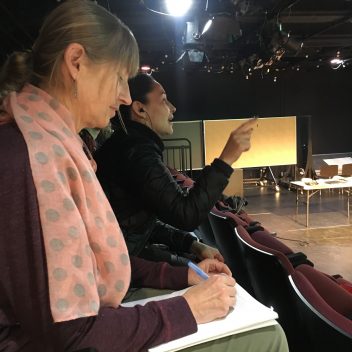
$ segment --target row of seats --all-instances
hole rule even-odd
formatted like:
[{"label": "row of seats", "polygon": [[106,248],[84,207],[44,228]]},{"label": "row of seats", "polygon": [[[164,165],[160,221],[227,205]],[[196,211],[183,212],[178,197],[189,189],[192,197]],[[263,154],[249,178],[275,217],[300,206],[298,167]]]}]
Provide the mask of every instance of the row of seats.
[{"label": "row of seats", "polygon": [[273,307],[279,314],[279,320],[285,331],[291,351],[323,351],[335,349],[339,351],[352,351],[352,294],[343,288],[332,278],[316,270],[304,254],[296,254],[284,244],[268,234],[264,231],[257,231],[250,235],[242,225],[235,226],[231,215],[227,211],[222,214],[211,212],[208,218],[214,235],[215,241],[239,284],[265,305]]},{"label": "row of seats", "polygon": [[[314,264],[301,252],[297,253],[276,238],[259,223],[253,220],[245,211],[235,214],[222,202],[218,202],[211,211],[208,218],[199,228],[203,239],[207,244],[215,246],[220,250],[238,283],[257,299],[264,304],[275,309],[279,315],[279,321],[285,331],[291,351],[352,351],[352,285],[341,277],[337,278],[325,274],[314,268]],[[189,190],[193,185],[193,181],[184,175],[172,170],[174,176],[182,186]]]}]

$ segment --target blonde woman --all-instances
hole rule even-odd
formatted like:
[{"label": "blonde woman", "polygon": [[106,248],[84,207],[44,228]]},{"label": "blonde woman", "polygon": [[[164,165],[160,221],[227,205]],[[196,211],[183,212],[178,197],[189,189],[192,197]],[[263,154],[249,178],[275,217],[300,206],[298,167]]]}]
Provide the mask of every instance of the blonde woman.
[{"label": "blonde woman", "polygon": [[[215,275],[205,282],[200,283],[200,279],[186,269],[173,268],[163,263],[152,264],[129,257],[119,226],[98,182],[92,167],[83,151],[78,132],[83,128],[104,128],[121,104],[131,104],[127,80],[136,73],[138,65],[138,49],[134,37],[125,25],[114,16],[93,2],[73,0],[62,3],[46,19],[31,53],[15,53],[9,57],[0,74],[0,269],[0,350],[8,352],[17,351],[72,351],[88,347],[96,348],[100,352],[123,351],[142,351],[161,343],[195,332],[199,323],[212,320],[225,315],[235,298],[234,280],[228,275]],[[131,283],[137,286],[177,289],[193,285],[184,296],[161,302],[152,302],[144,307],[127,308],[119,307]],[[211,261],[205,261],[199,265],[208,273],[229,273],[227,266]],[[277,346],[286,342],[279,330],[270,332]],[[245,344],[251,344],[249,337],[242,337]]]}]

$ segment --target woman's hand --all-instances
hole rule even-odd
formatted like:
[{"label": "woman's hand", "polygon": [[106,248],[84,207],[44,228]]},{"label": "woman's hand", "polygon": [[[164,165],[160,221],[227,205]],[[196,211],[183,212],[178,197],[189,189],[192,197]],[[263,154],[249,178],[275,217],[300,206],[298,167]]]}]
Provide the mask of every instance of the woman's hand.
[{"label": "woman's hand", "polygon": [[192,244],[190,249],[192,253],[196,255],[196,256],[199,260],[208,259],[216,259],[220,261],[220,262],[224,262],[224,258],[223,257],[217,249],[200,242],[194,241]]},{"label": "woman's hand", "polygon": [[[210,276],[212,276],[218,274],[224,274],[231,277],[232,275],[231,271],[230,270],[227,265],[215,259],[206,259],[201,262],[197,264],[204,272]],[[188,284],[191,285],[195,285],[203,281],[203,279],[191,269],[189,269],[188,272]]]},{"label": "woman's hand", "polygon": [[236,129],[237,130],[232,131],[226,144],[219,158],[231,166],[241,155],[244,152],[250,150],[250,142],[252,131],[253,133],[253,128],[257,122],[257,118],[253,118],[245,122]]},{"label": "woman's hand", "polygon": [[236,296],[235,281],[232,277],[225,275],[215,275],[201,282],[197,285],[192,287],[184,293],[183,297],[185,298],[198,324],[208,322],[226,316],[229,310],[236,302]]}]

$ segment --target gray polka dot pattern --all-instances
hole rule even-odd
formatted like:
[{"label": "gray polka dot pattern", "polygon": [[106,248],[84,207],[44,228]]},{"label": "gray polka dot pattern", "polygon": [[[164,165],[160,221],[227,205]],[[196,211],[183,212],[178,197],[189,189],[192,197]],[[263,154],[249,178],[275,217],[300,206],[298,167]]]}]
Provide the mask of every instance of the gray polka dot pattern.
[{"label": "gray polka dot pattern", "polygon": [[77,255],[76,255],[72,257],[72,264],[77,268],[78,268],[82,267],[83,261],[81,256]]},{"label": "gray polka dot pattern", "polygon": [[97,194],[97,200],[101,203],[102,202],[104,198],[101,193],[101,192],[98,191]]},{"label": "gray polka dot pattern", "polygon": [[111,221],[109,222],[114,223],[116,220],[116,218],[113,212],[109,210],[109,211],[106,212],[106,214],[108,221]]},{"label": "gray polka dot pattern", "polygon": [[57,110],[58,109],[60,105],[58,101],[56,99],[52,99],[51,101],[50,99],[49,105],[55,110]]},{"label": "gray polka dot pattern", "polygon": [[73,200],[78,208],[81,206],[81,200],[80,196],[76,193],[72,193],[72,196]]},{"label": "gray polka dot pattern", "polygon": [[28,123],[32,123],[33,121],[32,117],[31,117],[27,115],[23,115],[19,117],[25,122]]},{"label": "gray polka dot pattern", "polygon": [[51,248],[55,251],[60,251],[64,248],[64,244],[63,243],[60,239],[53,239],[50,242],[50,244]]},{"label": "gray polka dot pattern", "polygon": [[46,154],[42,152],[39,152],[35,154],[35,158],[40,164],[44,165],[48,163],[48,156]]},{"label": "gray polka dot pattern", "polygon": [[96,216],[98,217],[95,217],[95,222],[96,226],[100,229],[103,229],[104,223],[103,225],[103,221],[100,217]]},{"label": "gray polka dot pattern", "polygon": [[28,110],[28,106],[24,104],[19,104],[19,105],[23,110],[27,111]]},{"label": "gray polka dot pattern", "polygon": [[57,132],[53,130],[48,132],[50,133],[50,134],[59,140],[62,141],[64,140],[64,137],[62,136]]},{"label": "gray polka dot pattern", "polygon": [[56,156],[63,157],[65,155],[65,151],[64,150],[61,146],[54,144],[52,148]]},{"label": "gray polka dot pattern", "polygon": [[[85,316],[98,312],[100,304],[99,296],[109,307],[118,305],[129,285],[129,270],[121,264],[125,259],[120,260],[122,251],[120,248],[123,238],[117,224],[117,220],[107,203],[107,199],[99,184],[91,166],[83,153],[75,132],[71,127],[72,121],[66,125],[65,121],[71,117],[59,102],[44,95],[38,89],[36,94],[26,87],[23,101],[27,104],[15,117],[28,144],[28,151],[33,165],[32,172],[37,189],[47,260],[47,268],[50,290],[50,301],[54,321],[73,319],[77,316]],[[41,101],[39,109],[33,106],[37,100]]]},{"label": "gray polka dot pattern", "polygon": [[65,299],[59,299],[56,303],[56,307],[60,312],[64,312],[69,308],[69,304],[67,300]]},{"label": "gray polka dot pattern", "polygon": [[59,170],[58,175],[58,177],[60,181],[64,184],[65,184],[67,183],[65,175],[61,172]]},{"label": "gray polka dot pattern", "polygon": [[105,263],[104,261],[104,266],[107,272],[109,273],[113,273],[115,271],[115,267],[113,263],[108,261],[106,261]]},{"label": "gray polka dot pattern", "polygon": [[115,290],[118,292],[122,292],[124,289],[125,285],[123,281],[122,280],[118,280],[115,285]]},{"label": "gray polka dot pattern", "polygon": [[72,133],[68,128],[64,127],[63,128],[62,130],[66,136],[70,138],[74,135]]},{"label": "gray polka dot pattern", "polygon": [[39,95],[33,94],[32,94],[28,96],[28,100],[33,101],[39,101],[41,99]]},{"label": "gray polka dot pattern", "polygon": [[70,237],[74,239],[78,238],[79,234],[79,232],[77,228],[78,227],[72,226],[70,226],[68,230],[68,234]]},{"label": "gray polka dot pattern", "polygon": [[106,295],[107,289],[105,285],[101,284],[98,287],[98,294],[100,298],[104,297]]},{"label": "gray polka dot pattern", "polygon": [[91,301],[90,304],[91,309],[95,312],[97,313],[99,309],[99,306],[97,302],[95,301]]},{"label": "gray polka dot pattern", "polygon": [[93,251],[90,245],[88,243],[85,247],[85,251],[86,255],[90,257],[91,256]]},{"label": "gray polka dot pattern", "polygon": [[95,283],[95,279],[93,273],[89,272],[87,275],[88,281],[90,285],[94,285]]},{"label": "gray polka dot pattern", "polygon": [[82,175],[83,179],[87,182],[92,182],[93,179],[90,172],[88,170],[84,170],[86,171],[83,171]]},{"label": "gray polka dot pattern", "polygon": [[49,221],[55,222],[59,220],[60,219],[60,215],[59,212],[53,209],[49,209],[45,212],[46,218]]},{"label": "gray polka dot pattern", "polygon": [[101,248],[100,248],[99,244],[95,243],[97,242],[92,242],[90,245],[90,246],[94,253],[99,253],[101,252]]},{"label": "gray polka dot pattern", "polygon": [[55,191],[55,184],[53,182],[46,180],[44,180],[40,182],[40,185],[45,192],[50,193],[54,191]]},{"label": "gray polka dot pattern", "polygon": [[74,168],[70,167],[69,166],[66,170],[68,176],[70,180],[75,181],[77,180],[78,176],[77,172]]},{"label": "gray polka dot pattern", "polygon": [[86,205],[88,209],[91,208],[92,204],[91,200],[87,197],[86,200]]},{"label": "gray polka dot pattern", "polygon": [[31,131],[30,130],[29,135],[33,140],[39,140],[43,139],[43,135],[41,133],[33,131]]},{"label": "gray polka dot pattern", "polygon": [[62,281],[66,279],[67,277],[67,272],[62,268],[55,268],[53,272],[53,274],[54,278],[58,281]]},{"label": "gray polka dot pattern", "polygon": [[124,253],[120,255],[120,259],[122,264],[125,266],[127,266],[129,263],[129,256],[126,254]]},{"label": "gray polka dot pattern", "polygon": [[85,295],[85,290],[84,286],[80,284],[76,284],[74,287],[74,292],[76,296],[80,297],[84,297]]},{"label": "gray polka dot pattern", "polygon": [[38,112],[37,114],[40,119],[47,121],[52,121],[52,117],[45,112]]},{"label": "gray polka dot pattern", "polygon": [[106,241],[108,245],[108,246],[113,248],[117,247],[118,243],[116,239],[116,237],[112,236],[108,236]]},{"label": "gray polka dot pattern", "polygon": [[75,204],[72,199],[66,198],[64,198],[63,203],[64,208],[68,211],[73,211],[75,208]]}]

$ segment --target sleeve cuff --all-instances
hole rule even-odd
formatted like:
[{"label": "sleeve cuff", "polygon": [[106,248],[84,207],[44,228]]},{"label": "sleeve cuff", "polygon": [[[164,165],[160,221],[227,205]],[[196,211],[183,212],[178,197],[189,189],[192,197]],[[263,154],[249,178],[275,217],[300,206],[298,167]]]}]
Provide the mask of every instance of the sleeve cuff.
[{"label": "sleeve cuff", "polygon": [[183,289],[188,287],[188,267],[182,266],[172,266],[166,263],[163,263],[162,266],[160,278],[160,288],[167,288],[177,290]]},{"label": "sleeve cuff", "polygon": [[159,301],[157,303],[164,317],[164,321],[167,329],[167,340],[169,341],[180,338],[193,333],[197,332],[198,329],[196,321],[187,302],[185,298],[180,296],[168,299]]},{"label": "sleeve cuff", "polygon": [[225,162],[220,159],[216,158],[212,163],[211,165],[215,167],[215,168],[221,172],[229,179],[233,172],[233,168]]}]

